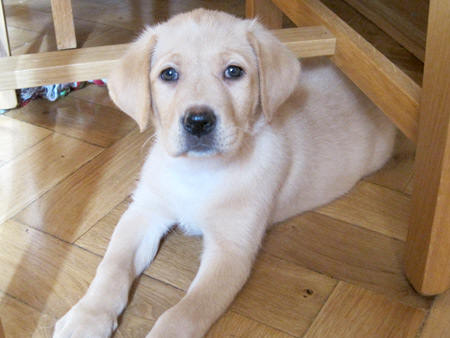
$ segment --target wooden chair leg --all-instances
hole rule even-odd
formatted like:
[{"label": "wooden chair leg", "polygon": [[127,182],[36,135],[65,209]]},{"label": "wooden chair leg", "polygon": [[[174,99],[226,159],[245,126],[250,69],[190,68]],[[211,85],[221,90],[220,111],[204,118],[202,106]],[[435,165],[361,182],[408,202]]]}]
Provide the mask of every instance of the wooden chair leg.
[{"label": "wooden chair leg", "polygon": [[65,49],[75,48],[77,47],[73,16],[71,0],[51,0],[52,13],[57,45],[58,50]]},{"label": "wooden chair leg", "polygon": [[[10,55],[10,52],[8,36],[6,22],[4,9],[2,0],[0,0],[0,57],[5,57]],[[0,91],[0,109],[9,109],[17,107],[17,99],[16,95],[15,90],[9,90],[7,91]]]},{"label": "wooden chair leg", "polygon": [[271,0],[246,0],[246,17],[251,18],[258,17],[265,26],[270,29],[278,29],[282,27],[283,14],[279,8],[275,6]]},{"label": "wooden chair leg", "polygon": [[419,129],[415,168],[415,181],[412,199],[412,212],[406,250],[406,274],[418,292],[428,295],[441,293],[450,287],[450,61],[450,5],[450,1],[431,0],[426,47],[423,87],[420,108]]}]

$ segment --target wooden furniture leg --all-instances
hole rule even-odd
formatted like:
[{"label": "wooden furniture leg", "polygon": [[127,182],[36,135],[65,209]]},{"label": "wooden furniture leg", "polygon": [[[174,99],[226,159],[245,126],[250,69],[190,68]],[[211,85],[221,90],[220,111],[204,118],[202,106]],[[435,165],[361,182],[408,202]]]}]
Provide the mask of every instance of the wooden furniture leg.
[{"label": "wooden furniture leg", "polygon": [[406,248],[406,273],[411,282],[418,291],[427,295],[432,295],[440,293],[450,287],[450,60],[450,1],[431,0],[428,25],[423,86],[420,107],[419,130],[415,164],[415,179],[412,200],[412,212]]},{"label": "wooden furniture leg", "polygon": [[[0,0],[0,57],[6,57],[10,55],[10,52],[8,36],[6,22],[4,9],[2,0]],[[8,90],[6,91],[0,91],[0,109],[9,109],[17,107],[17,99],[16,95],[15,90]]]},{"label": "wooden furniture leg", "polygon": [[52,13],[57,45],[58,50],[67,49],[76,48],[76,39],[72,9],[71,0],[51,0]]},{"label": "wooden furniture leg", "polygon": [[272,0],[246,0],[246,17],[251,18],[258,17],[264,25],[266,27],[270,29],[278,29],[282,27],[283,13],[273,4]]}]

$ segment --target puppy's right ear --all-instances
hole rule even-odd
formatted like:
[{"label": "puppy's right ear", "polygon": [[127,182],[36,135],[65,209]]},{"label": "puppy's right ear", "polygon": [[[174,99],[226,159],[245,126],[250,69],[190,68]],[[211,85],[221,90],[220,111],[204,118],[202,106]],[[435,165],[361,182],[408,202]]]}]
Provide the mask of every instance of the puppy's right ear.
[{"label": "puppy's right ear", "polygon": [[127,50],[113,70],[107,80],[107,84],[110,97],[119,108],[135,120],[139,127],[141,132],[147,128],[152,112],[150,81],[150,71],[151,57],[156,41],[156,36],[151,28],[148,28],[137,40],[130,44]]}]

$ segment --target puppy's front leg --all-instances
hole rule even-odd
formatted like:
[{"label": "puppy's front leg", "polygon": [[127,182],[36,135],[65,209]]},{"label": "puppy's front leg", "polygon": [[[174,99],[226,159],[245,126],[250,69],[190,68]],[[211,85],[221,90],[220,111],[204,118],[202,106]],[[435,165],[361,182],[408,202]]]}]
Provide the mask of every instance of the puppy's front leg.
[{"label": "puppy's front leg", "polygon": [[223,224],[212,231],[204,230],[204,250],[200,267],[198,273],[184,298],[176,305],[167,311],[158,319],[147,338],[177,337],[202,337],[212,325],[231,303],[248,278],[254,258],[258,250],[265,228],[265,222],[263,221],[251,228],[246,225],[239,226]]},{"label": "puppy's front leg", "polygon": [[127,303],[129,290],[134,278],[144,270],[146,266],[154,257],[157,251],[160,240],[172,223],[157,213],[139,208],[133,203],[124,214],[116,227],[104,258],[97,269],[95,277],[86,293],[77,304],[56,323],[54,336],[59,338],[68,337],[82,337],[86,338],[109,337],[117,325],[117,317],[123,310]]}]

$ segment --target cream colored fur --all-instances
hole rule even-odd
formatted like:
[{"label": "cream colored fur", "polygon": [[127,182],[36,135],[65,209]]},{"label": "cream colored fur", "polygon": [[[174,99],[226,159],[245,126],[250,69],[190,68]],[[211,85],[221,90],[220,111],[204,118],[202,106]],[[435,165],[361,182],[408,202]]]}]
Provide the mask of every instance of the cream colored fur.
[{"label": "cream colored fur", "polygon": [[[380,168],[390,156],[395,132],[394,127],[375,106],[326,59],[307,59],[300,62],[279,42],[257,22],[239,19],[223,13],[203,10],[197,10],[173,18],[164,24],[148,28],[131,47],[111,76],[108,85],[111,96],[117,105],[136,120],[142,131],[151,121],[156,129],[156,141],[143,167],[140,182],[133,196],[133,202],[116,227],[107,251],[86,294],[56,325],[54,337],[109,337],[117,326],[117,317],[127,305],[129,289],[135,277],[143,271],[155,256],[160,240],[175,223],[188,233],[202,235],[204,243],[201,265],[197,275],[183,299],[159,318],[147,337],[201,337],[227,308],[246,281],[268,225],[329,202],[347,192],[362,177]],[[211,106],[218,117],[216,152],[204,154],[186,151],[179,121],[188,107],[197,104]],[[247,72],[241,79],[234,81],[223,80],[223,71],[230,64],[240,65]],[[163,82],[159,76],[162,70],[170,66],[179,69],[180,77],[177,83]]]}]

